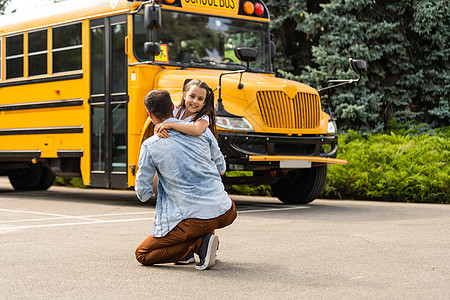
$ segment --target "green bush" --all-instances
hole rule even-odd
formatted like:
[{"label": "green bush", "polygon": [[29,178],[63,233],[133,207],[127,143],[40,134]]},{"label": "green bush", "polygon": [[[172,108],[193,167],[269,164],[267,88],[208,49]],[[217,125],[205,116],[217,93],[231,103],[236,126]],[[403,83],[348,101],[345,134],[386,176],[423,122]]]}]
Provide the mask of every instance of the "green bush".
[{"label": "green bush", "polygon": [[[269,185],[225,185],[225,190],[230,194],[235,194],[253,196],[272,196],[271,189]],[[253,172],[249,171],[230,171],[226,173],[226,177],[253,176]]]},{"label": "green bush", "polygon": [[[400,128],[394,123],[390,126],[397,129],[389,134],[361,134],[351,130],[340,136],[338,158],[349,160],[349,165],[330,165],[328,169],[327,185],[319,198],[370,200],[427,203],[450,203],[450,126],[435,131],[423,132],[429,127],[424,125],[411,128],[405,127]],[[270,186],[266,185],[253,186],[249,185],[232,185],[225,188],[230,193],[257,196],[272,196]],[[250,176],[245,172],[227,172],[227,176]]]},{"label": "green bush", "polygon": [[86,188],[89,186],[84,185],[81,177],[64,177],[56,176],[55,181],[53,185],[58,186],[68,186],[80,188]]},{"label": "green bush", "polygon": [[340,136],[339,144],[340,146],[338,158],[349,160],[349,165],[334,165],[329,167],[328,172],[327,184],[321,197],[334,198],[392,201],[415,202],[450,203],[450,127],[443,128],[431,133],[417,135],[421,127],[415,129],[401,130],[387,134],[360,134],[350,131]]}]

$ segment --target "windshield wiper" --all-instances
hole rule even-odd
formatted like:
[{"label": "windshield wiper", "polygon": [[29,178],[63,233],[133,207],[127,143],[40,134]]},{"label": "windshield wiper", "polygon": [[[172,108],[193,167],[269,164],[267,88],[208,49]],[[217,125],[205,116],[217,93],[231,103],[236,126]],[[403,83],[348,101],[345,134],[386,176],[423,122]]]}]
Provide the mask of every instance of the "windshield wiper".
[{"label": "windshield wiper", "polygon": [[192,61],[188,63],[185,64],[179,68],[178,69],[178,70],[182,70],[193,66],[200,66],[215,65],[215,63],[211,61],[207,60],[203,60],[199,61]]},{"label": "windshield wiper", "polygon": [[[188,63],[186,63],[177,69],[178,70],[183,70],[187,68],[195,66],[196,67],[205,67],[211,66],[217,68],[224,68],[225,66],[232,67],[234,68],[232,69],[240,69],[244,70],[245,66],[235,62],[215,62],[217,61],[202,59],[204,60],[198,61],[192,61]],[[249,70],[253,72],[255,71],[251,70]]]},{"label": "windshield wiper", "polygon": [[153,61],[140,61],[142,62],[133,63],[129,63],[128,66],[131,67],[129,66],[143,65],[145,64],[150,65],[154,65],[162,68],[165,69],[165,66],[162,65]]},{"label": "windshield wiper", "polygon": [[183,70],[187,68],[191,67],[195,64],[192,62],[190,62],[186,64],[177,69],[178,70]]}]

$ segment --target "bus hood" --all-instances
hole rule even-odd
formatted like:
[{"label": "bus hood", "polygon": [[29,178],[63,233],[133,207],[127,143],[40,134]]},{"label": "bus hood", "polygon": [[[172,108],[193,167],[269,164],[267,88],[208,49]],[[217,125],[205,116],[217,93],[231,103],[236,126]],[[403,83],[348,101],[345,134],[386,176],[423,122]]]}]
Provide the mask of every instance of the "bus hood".
[{"label": "bus hood", "polygon": [[[222,75],[221,92],[222,102],[225,110],[231,114],[244,117],[250,122],[256,131],[264,132],[285,133],[287,128],[292,133],[306,133],[313,128],[316,132],[322,126],[321,107],[317,90],[298,82],[274,77],[274,75],[244,72],[241,81],[243,88],[239,89],[240,74]],[[218,70],[187,69],[183,70],[161,70],[155,78],[154,88],[168,90],[172,97],[172,101],[177,105],[182,100],[182,87],[185,79],[199,79],[207,83],[210,88],[214,90],[216,104],[219,97],[219,75],[225,72]],[[308,112],[308,116],[304,114],[300,112]],[[306,124],[310,119],[312,124]],[[305,103],[309,107],[304,107]]]}]

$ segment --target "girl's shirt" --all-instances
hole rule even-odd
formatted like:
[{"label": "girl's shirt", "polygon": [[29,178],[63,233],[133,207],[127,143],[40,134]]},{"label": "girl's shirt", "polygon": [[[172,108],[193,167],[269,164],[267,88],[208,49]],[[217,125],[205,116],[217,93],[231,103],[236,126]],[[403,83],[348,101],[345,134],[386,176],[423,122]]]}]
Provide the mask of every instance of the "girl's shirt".
[{"label": "girl's shirt", "polygon": [[[195,115],[192,115],[184,119],[182,119],[183,115],[184,115],[185,109],[181,107],[175,107],[175,108],[173,111],[173,117],[177,118],[176,117],[177,115],[179,110],[181,109],[180,115],[179,119],[183,121],[184,122],[188,123],[193,122],[192,119]],[[209,124],[209,117],[208,115],[204,115],[197,119],[198,120],[204,120],[208,122],[208,126]]]}]

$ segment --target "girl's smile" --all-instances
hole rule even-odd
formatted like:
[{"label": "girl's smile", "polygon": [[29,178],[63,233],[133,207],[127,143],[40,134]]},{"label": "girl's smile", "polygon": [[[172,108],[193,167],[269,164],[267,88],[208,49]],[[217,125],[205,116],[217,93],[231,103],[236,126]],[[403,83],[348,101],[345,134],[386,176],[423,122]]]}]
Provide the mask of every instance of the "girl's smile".
[{"label": "girl's smile", "polygon": [[185,112],[183,116],[183,119],[198,112],[202,109],[205,104],[206,94],[207,96],[207,91],[204,89],[196,85],[193,85],[188,91],[184,93],[185,101]]}]

